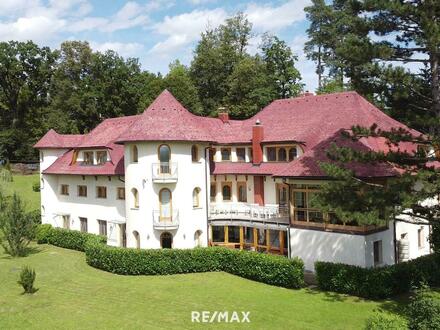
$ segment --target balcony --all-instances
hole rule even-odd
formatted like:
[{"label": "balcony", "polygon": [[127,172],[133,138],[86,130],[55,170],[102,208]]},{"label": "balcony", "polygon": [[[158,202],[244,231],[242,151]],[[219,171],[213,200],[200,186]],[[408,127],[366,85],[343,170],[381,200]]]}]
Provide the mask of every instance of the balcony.
[{"label": "balcony", "polygon": [[177,163],[172,163],[164,162],[162,163],[153,163],[152,166],[152,181],[158,183],[173,183],[177,182],[178,178],[178,168]]},{"label": "balcony", "polygon": [[241,203],[222,203],[218,204],[211,204],[210,211],[210,220],[243,220],[265,222],[270,222],[284,224],[289,224],[289,216],[288,207],[281,207],[277,204],[268,204],[261,206],[257,204]]},{"label": "balcony", "polygon": [[173,209],[171,215],[166,217],[162,216],[161,215],[161,211],[159,210],[153,210],[153,228],[157,230],[164,230],[162,231],[170,230],[174,230],[178,229],[179,225],[179,212],[177,209]]}]

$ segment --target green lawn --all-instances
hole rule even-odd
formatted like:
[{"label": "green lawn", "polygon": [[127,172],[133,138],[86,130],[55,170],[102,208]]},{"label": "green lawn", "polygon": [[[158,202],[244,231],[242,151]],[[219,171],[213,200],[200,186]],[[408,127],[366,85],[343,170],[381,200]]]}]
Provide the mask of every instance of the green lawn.
[{"label": "green lawn", "polygon": [[32,184],[39,182],[39,174],[35,174],[33,175],[13,175],[13,182],[9,183],[4,183],[0,184],[4,187],[6,195],[10,195],[14,192],[21,196],[26,205],[28,210],[40,210],[40,193],[32,191]]},{"label": "green lawn", "polygon": [[[366,319],[377,308],[396,309],[396,303],[390,301],[376,302],[340,295],[324,293],[307,289],[293,290],[269,286],[224,273],[207,273],[165,276],[121,276],[99,271],[85,264],[84,253],[43,245],[38,247],[40,251],[24,258],[13,259],[0,252],[0,329],[19,328],[157,328],[189,328],[194,326],[190,320],[191,311],[249,311],[251,323],[242,325],[218,324],[209,326],[219,328],[235,328],[270,329],[278,327],[286,329],[361,329]],[[37,275],[36,286],[40,290],[33,295],[21,295],[22,290],[16,282],[22,265],[29,265],[35,268]]]}]

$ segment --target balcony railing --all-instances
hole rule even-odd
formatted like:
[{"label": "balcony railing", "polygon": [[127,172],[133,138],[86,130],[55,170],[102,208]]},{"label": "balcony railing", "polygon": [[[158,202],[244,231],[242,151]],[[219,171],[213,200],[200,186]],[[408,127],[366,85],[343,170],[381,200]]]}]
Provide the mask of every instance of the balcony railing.
[{"label": "balcony railing", "polygon": [[261,206],[257,204],[241,203],[221,203],[219,204],[211,204],[210,211],[210,219],[215,220],[226,219],[237,219],[261,221],[266,221],[272,219],[276,221],[276,219],[285,219],[288,221],[289,216],[289,212],[288,207],[279,206],[278,204],[268,204]]},{"label": "balcony railing", "polygon": [[178,178],[178,168],[177,163],[161,162],[163,163],[153,163],[152,166],[152,178],[153,182],[170,183],[177,182]]},{"label": "balcony railing", "polygon": [[153,228],[157,230],[174,230],[178,229],[179,225],[179,212],[177,209],[173,209],[171,213],[164,216],[164,212],[160,213],[162,212],[159,210],[153,210]]}]

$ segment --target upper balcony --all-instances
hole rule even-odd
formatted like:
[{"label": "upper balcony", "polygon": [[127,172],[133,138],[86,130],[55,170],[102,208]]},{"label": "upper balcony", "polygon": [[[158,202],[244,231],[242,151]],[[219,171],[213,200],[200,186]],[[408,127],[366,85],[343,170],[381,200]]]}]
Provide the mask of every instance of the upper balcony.
[{"label": "upper balcony", "polygon": [[171,211],[169,209],[167,213],[165,210],[153,210],[153,228],[157,230],[174,230],[178,229],[179,225],[179,212],[176,208]]},{"label": "upper balcony", "polygon": [[162,162],[160,163],[153,163],[152,166],[152,181],[158,183],[176,183],[178,179],[178,167],[177,163]]}]

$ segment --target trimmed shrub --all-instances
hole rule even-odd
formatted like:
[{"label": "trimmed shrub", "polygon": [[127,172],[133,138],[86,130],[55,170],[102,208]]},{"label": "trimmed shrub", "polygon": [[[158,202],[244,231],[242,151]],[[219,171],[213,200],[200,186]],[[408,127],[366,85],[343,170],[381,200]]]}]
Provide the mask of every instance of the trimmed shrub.
[{"label": "trimmed shrub", "polygon": [[411,289],[423,286],[425,284],[432,286],[439,286],[440,282],[440,256],[435,254],[425,256],[406,262],[378,268],[364,268],[350,265],[326,262],[315,262],[315,270],[319,288],[322,290],[354,295],[367,298],[387,298],[402,293],[409,292]]},{"label": "trimmed shrub", "polygon": [[303,276],[304,264],[299,258],[291,260],[284,257],[217,247],[189,249],[153,249],[145,250],[110,247],[95,241],[89,241],[86,246],[86,260],[89,265],[113,273],[125,275],[161,275],[202,272],[223,271],[245,278],[272,285],[290,288],[301,288],[304,284]]},{"label": "trimmed shrub", "polygon": [[24,293],[32,294],[36,292],[38,290],[34,288],[34,283],[36,276],[34,269],[33,269],[28,266],[24,266],[21,271],[20,274],[20,278],[18,282],[23,288],[24,289]]},{"label": "trimmed shrub", "polygon": [[396,330],[407,329],[408,325],[406,319],[397,315],[392,314],[388,313],[380,312],[376,313],[368,319],[366,323],[365,330]]},{"label": "trimmed shrub", "polygon": [[101,244],[105,244],[107,240],[106,237],[78,231],[65,229],[61,228],[54,228],[51,226],[46,224],[38,226],[37,235],[37,242],[40,244],[49,244],[64,248],[80,251],[85,251],[85,245],[87,241],[91,239],[95,240]]},{"label": "trimmed shrub", "polygon": [[41,190],[41,186],[39,181],[34,183],[33,182],[32,189],[35,192],[40,192]]},{"label": "trimmed shrub", "polygon": [[238,276],[272,285],[290,288],[299,288],[304,286],[304,264],[300,258],[288,259],[284,257],[247,251],[234,250],[218,247],[187,249],[135,249],[111,247],[106,245],[106,237],[53,227],[47,224],[38,226],[37,235],[37,242],[41,244],[48,244],[86,252],[86,260],[89,265],[112,273],[124,275],[164,275],[201,272],[224,271]]},{"label": "trimmed shrub", "polygon": [[407,314],[409,321],[409,329],[420,330],[440,329],[440,298],[436,297],[425,288],[418,291],[407,308]]}]

